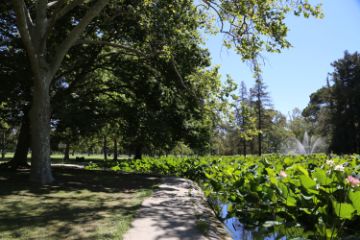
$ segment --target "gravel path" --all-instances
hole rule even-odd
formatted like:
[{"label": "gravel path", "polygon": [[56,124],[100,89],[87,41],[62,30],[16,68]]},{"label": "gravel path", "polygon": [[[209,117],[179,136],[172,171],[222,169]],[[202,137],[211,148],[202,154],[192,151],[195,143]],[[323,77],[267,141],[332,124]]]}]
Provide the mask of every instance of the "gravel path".
[{"label": "gravel path", "polygon": [[197,185],[191,181],[186,179],[168,177],[163,179],[163,182],[150,198],[145,199],[134,220],[131,225],[131,227],[124,237],[124,240],[160,240],[164,239],[175,240],[188,240],[227,239],[231,239],[225,230],[224,226],[215,216],[206,203],[203,193]]}]

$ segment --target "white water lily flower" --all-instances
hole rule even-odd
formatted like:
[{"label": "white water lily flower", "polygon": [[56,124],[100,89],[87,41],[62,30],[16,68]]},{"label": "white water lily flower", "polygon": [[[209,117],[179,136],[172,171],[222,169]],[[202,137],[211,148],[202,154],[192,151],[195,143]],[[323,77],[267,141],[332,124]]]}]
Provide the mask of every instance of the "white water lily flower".
[{"label": "white water lily flower", "polygon": [[344,172],[344,168],[345,169],[343,165],[339,164],[341,165],[336,165],[334,169],[335,171],[339,171]]},{"label": "white water lily flower", "polygon": [[332,160],[327,160],[326,163],[327,165],[331,166],[331,167],[335,165],[335,162]]}]

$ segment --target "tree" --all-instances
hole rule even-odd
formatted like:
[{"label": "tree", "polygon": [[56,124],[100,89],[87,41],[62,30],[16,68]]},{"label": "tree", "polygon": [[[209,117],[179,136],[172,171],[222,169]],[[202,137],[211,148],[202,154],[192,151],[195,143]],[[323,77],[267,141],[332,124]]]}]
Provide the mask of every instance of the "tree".
[{"label": "tree", "polygon": [[254,87],[250,89],[251,99],[253,105],[255,109],[257,116],[257,128],[259,132],[258,133],[258,154],[260,155],[262,154],[262,150],[263,136],[265,126],[268,126],[269,122],[269,121],[266,120],[269,119],[266,114],[266,108],[272,105],[271,104],[269,93],[267,92],[267,88],[258,72],[255,73],[256,79],[255,85]]},{"label": "tree", "polygon": [[259,134],[258,129],[256,125],[256,118],[254,115],[254,110],[251,108],[250,103],[249,95],[247,91],[245,83],[241,82],[240,88],[239,90],[240,94],[239,99],[235,108],[235,116],[236,122],[239,132],[238,132],[240,140],[242,143],[242,154],[246,156],[247,152],[247,143],[252,140]]},{"label": "tree", "polygon": [[2,168],[18,168],[29,167],[27,160],[27,156],[30,143],[29,124],[29,111],[31,95],[30,87],[32,83],[31,78],[31,72],[27,58],[21,42],[18,38],[18,35],[16,27],[16,18],[9,2],[4,2],[0,7],[0,80],[1,84],[0,91],[0,102],[3,106],[0,112],[0,118],[9,125],[9,129],[16,130],[18,140],[15,149],[14,157],[8,162],[1,165]]},{"label": "tree", "polygon": [[[109,0],[100,0],[87,2],[82,0],[64,1],[60,0],[51,2],[40,0],[35,3],[31,2],[27,5],[24,0],[12,0],[16,17],[18,29],[29,59],[33,77],[33,92],[30,113],[32,160],[31,171],[31,179],[42,184],[50,183],[53,179],[50,167],[50,97],[49,92],[51,84],[70,48],[76,44],[89,25],[107,5],[118,11],[113,11],[121,14],[126,10]],[[229,31],[225,31],[230,39],[234,43],[244,59],[253,59],[263,47],[269,51],[276,51],[290,45],[286,40],[287,29],[283,21],[287,12],[296,9],[295,14],[303,13],[305,17],[321,14],[318,7],[313,7],[306,2],[288,1],[279,5],[277,1],[263,1],[259,3],[252,1],[220,1],[220,3],[213,1],[203,0],[202,4],[206,10],[214,10],[223,24],[220,31],[225,33],[224,26],[229,26]],[[63,35],[63,40],[59,43],[53,39],[49,41],[57,24],[65,18],[73,25],[73,29]],[[95,27],[92,36],[96,39],[98,44],[106,44],[101,38],[101,29]],[[82,6],[88,6],[82,18],[73,13]],[[113,42],[107,44],[131,51],[131,47]],[[162,3],[150,1],[144,1],[145,6],[155,6]],[[169,7],[180,6],[173,3],[167,3]],[[192,2],[184,1],[180,5],[192,4]],[[261,36],[268,36],[269,41],[264,41]],[[110,20],[115,16],[108,16]]]},{"label": "tree", "polygon": [[269,153],[283,153],[284,149],[284,143],[287,142],[292,135],[290,131],[288,130],[287,125],[287,121],[286,116],[285,116],[280,112],[273,109],[269,109],[268,111],[267,109],[267,114],[271,120],[270,119],[271,123],[270,125],[266,130],[264,134],[264,152]]},{"label": "tree", "polygon": [[307,107],[302,113],[315,127],[319,135],[325,136],[330,144],[329,151],[341,154],[360,153],[360,121],[359,123],[360,113],[359,109],[360,107],[360,54],[356,52],[352,54],[346,51],[343,58],[337,60],[332,63],[334,70],[329,76],[327,80],[327,85],[318,90],[310,96],[310,101]]},{"label": "tree", "polygon": [[[49,3],[45,0],[38,0],[34,7],[36,17],[33,21],[30,8],[25,4],[24,0],[12,0],[17,17],[17,25],[29,58],[30,64],[33,74],[33,91],[32,102],[30,112],[31,138],[32,155],[31,170],[31,180],[43,184],[47,184],[53,182],[53,177],[51,173],[50,160],[50,97],[49,92],[51,83],[69,49],[73,46],[88,25],[99,13],[110,0],[104,0],[98,1],[89,9],[81,20],[58,46],[54,52],[48,50],[48,37],[58,20],[74,8],[80,1],[73,1],[72,4],[66,4],[65,1],[58,1]],[[47,17],[51,14],[50,18]]]}]

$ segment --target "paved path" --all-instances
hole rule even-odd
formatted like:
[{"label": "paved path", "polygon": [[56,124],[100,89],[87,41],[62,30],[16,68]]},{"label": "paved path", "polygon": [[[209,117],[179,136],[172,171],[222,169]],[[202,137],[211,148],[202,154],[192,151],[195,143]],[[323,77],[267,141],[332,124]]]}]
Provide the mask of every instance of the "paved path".
[{"label": "paved path", "polygon": [[199,187],[190,180],[179,178],[164,178],[163,182],[150,198],[145,199],[134,220],[131,225],[131,227],[124,237],[124,240],[161,240],[165,239],[170,240],[186,240],[231,239],[227,234],[223,226],[208,207],[203,194]]}]

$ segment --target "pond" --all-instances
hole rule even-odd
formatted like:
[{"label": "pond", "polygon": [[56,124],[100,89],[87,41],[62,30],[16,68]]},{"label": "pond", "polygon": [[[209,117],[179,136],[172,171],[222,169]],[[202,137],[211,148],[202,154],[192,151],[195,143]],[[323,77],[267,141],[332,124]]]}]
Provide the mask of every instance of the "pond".
[{"label": "pond", "polygon": [[245,225],[241,223],[237,217],[233,217],[225,219],[227,215],[228,213],[228,209],[227,211],[228,205],[226,204],[220,204],[221,214],[220,212],[220,216],[223,220],[225,218],[224,223],[226,227],[232,238],[232,239],[237,240],[286,240],[286,237],[280,237],[279,239],[279,234],[275,232],[273,233],[269,233],[269,229],[262,227],[258,227],[254,229],[247,229]]}]

